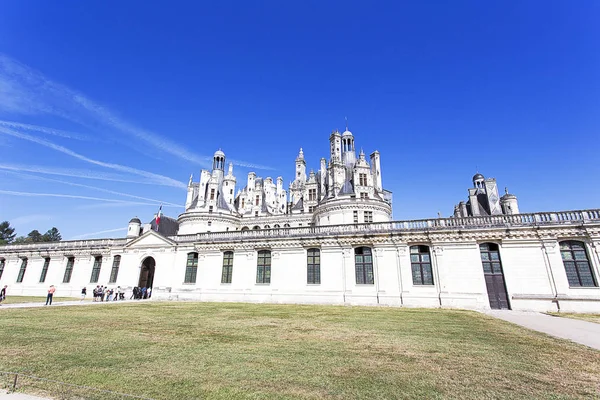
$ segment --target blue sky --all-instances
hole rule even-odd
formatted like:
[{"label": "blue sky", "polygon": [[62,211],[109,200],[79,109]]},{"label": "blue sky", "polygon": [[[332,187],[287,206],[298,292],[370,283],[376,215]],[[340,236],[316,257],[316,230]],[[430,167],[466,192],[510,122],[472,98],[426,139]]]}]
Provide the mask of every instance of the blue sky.
[{"label": "blue sky", "polygon": [[394,193],[394,219],[417,219],[451,215],[455,203],[465,199],[476,169],[519,197],[521,212],[594,208],[600,206],[598,148],[600,121],[600,1],[531,1],[319,2],[239,2],[65,1],[7,0],[0,2],[0,218],[11,221],[20,235],[57,226],[65,239],[122,236],[130,217],[152,218],[162,200],[166,215],[177,216],[183,209],[189,176],[208,166],[215,150],[222,147],[242,187],[250,170],[264,177],[283,176],[286,183],[293,179],[295,157],[302,146],[310,168],[318,169],[320,157],[328,157],[328,137],[333,128],[343,130],[346,116],[358,148],[381,151],[383,184]]}]

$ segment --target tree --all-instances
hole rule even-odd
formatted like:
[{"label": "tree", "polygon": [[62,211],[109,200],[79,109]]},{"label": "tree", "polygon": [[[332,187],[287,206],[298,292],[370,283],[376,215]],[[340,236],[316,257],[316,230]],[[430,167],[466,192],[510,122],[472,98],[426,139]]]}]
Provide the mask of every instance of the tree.
[{"label": "tree", "polygon": [[4,221],[0,223],[0,245],[2,244],[6,244],[11,243],[14,239],[16,235],[14,232],[15,228],[10,227],[10,223],[8,221]]},{"label": "tree", "polygon": [[45,241],[52,242],[59,241],[63,240],[60,233],[56,227],[53,227],[44,234],[42,240]]},{"label": "tree", "polygon": [[26,243],[30,241],[27,237],[23,236],[20,236],[16,238],[13,243],[16,244]]},{"label": "tree", "polygon": [[34,242],[41,242],[43,239],[43,237],[41,233],[37,230],[33,230],[28,234],[27,239],[27,241]]}]

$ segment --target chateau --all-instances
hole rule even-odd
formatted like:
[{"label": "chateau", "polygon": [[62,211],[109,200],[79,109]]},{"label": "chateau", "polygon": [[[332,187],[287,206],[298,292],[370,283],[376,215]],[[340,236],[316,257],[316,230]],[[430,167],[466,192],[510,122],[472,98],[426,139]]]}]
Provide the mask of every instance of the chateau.
[{"label": "chateau", "polygon": [[82,288],[99,284],[131,290],[134,286],[152,287],[152,299],[181,300],[376,305],[416,307],[450,307],[472,309],[507,309],[551,311],[600,312],[600,209],[520,214],[517,197],[507,191],[501,197],[495,180],[476,173],[466,201],[459,201],[450,218],[404,221],[392,221],[392,193],[383,188],[379,151],[357,154],[352,132],[330,134],[329,160],[322,158],[318,169],[308,173],[302,148],[296,158],[294,179],[285,190],[282,177],[263,179],[250,172],[242,189],[222,150],[215,152],[211,171],[203,170],[197,181],[190,177],[184,212],[175,219],[163,215],[144,223],[136,217],[130,221],[126,238],[0,245],[0,285],[8,285],[11,295],[44,295],[49,284],[55,284],[59,296],[78,296]]}]

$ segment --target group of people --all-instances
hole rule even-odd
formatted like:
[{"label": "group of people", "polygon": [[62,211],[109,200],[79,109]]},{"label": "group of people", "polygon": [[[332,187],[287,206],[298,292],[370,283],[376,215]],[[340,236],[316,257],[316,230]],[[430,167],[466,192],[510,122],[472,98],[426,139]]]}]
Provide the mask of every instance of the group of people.
[{"label": "group of people", "polygon": [[[56,289],[54,285],[51,285],[49,289],[48,289],[46,301],[45,305],[50,305],[52,304],[53,296],[55,292]],[[6,298],[6,291],[8,286],[4,284],[4,286],[0,291],[0,305]]]},{"label": "group of people", "polygon": [[[110,301],[125,300],[125,294],[123,290],[118,286],[115,288],[110,288],[107,286],[101,285],[97,285],[93,290],[93,301]],[[87,288],[83,287],[81,294],[81,301],[83,301],[87,294]]]},{"label": "group of people", "polygon": [[152,288],[141,287],[141,288],[137,286],[133,288],[132,297],[131,295],[130,299],[147,299],[151,297],[152,289]]}]

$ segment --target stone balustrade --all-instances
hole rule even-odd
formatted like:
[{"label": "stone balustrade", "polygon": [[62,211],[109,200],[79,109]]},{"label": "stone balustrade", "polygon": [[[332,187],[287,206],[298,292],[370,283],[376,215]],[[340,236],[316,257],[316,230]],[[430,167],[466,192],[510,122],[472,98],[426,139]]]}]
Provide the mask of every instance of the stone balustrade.
[{"label": "stone balustrade", "polygon": [[[288,228],[279,228],[237,231],[210,232],[186,235],[171,236],[170,239],[179,243],[200,242],[220,242],[253,239],[272,239],[302,237],[316,237],[342,235],[388,233],[412,231],[420,231],[454,229],[479,229],[484,228],[541,226],[582,224],[591,223],[600,223],[600,208],[590,210],[582,210],[487,216],[438,218],[432,219],[337,225],[311,226]],[[45,242],[5,245],[0,247],[0,253],[16,251],[44,251],[63,250],[69,248],[106,248],[124,246],[128,239],[122,238],[114,239],[97,239],[55,242]]]}]

